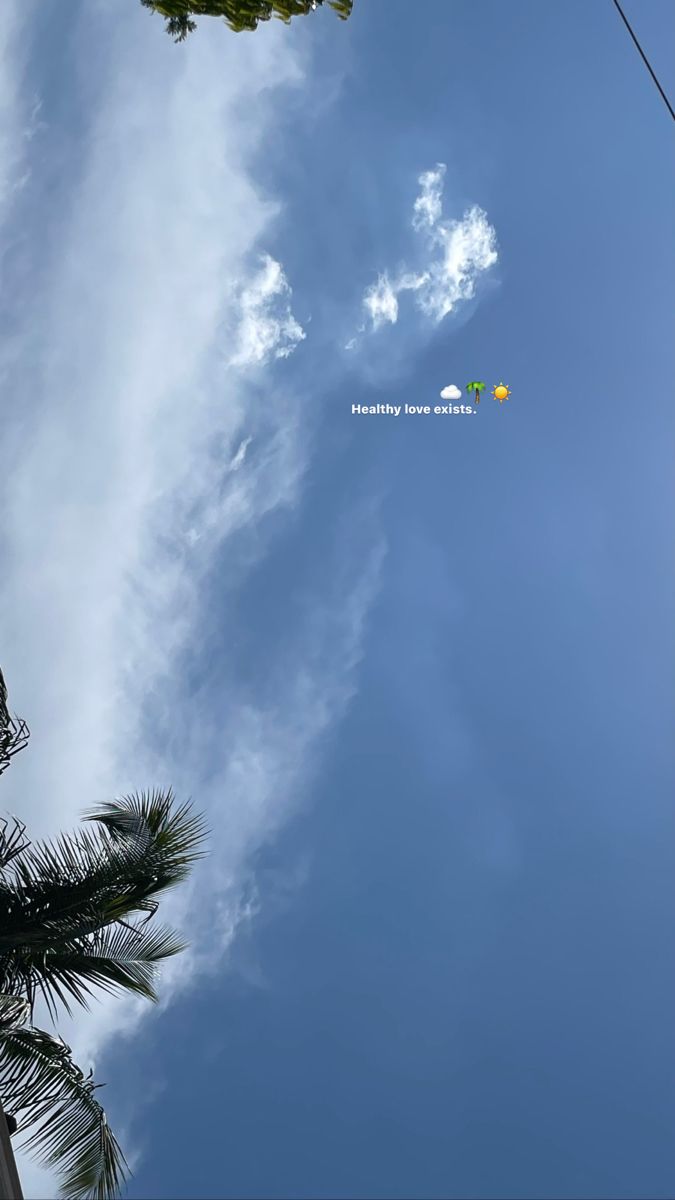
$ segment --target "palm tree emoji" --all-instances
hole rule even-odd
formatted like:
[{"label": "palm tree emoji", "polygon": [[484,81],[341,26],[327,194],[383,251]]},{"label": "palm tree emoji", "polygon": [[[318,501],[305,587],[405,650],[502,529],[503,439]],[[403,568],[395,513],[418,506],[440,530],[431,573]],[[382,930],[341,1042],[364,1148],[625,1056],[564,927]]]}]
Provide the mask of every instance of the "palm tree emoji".
[{"label": "palm tree emoji", "polygon": [[466,388],[467,392],[475,392],[475,402],[477,405],[480,401],[480,392],[485,389],[485,383],[480,381],[472,381],[467,384]]}]

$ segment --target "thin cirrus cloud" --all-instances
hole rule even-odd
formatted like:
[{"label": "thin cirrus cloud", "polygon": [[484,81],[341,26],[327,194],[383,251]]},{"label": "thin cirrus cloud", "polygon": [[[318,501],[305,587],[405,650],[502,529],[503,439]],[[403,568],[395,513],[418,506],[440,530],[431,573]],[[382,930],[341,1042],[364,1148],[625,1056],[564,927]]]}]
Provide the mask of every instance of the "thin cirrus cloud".
[{"label": "thin cirrus cloud", "polygon": [[461,390],[455,385],[451,384],[443,388],[440,393],[441,398],[448,401],[459,400],[462,396]]},{"label": "thin cirrus cloud", "polygon": [[[21,85],[19,70],[15,68],[0,72],[0,219],[27,180],[26,163],[26,153],[29,140],[37,129],[39,105],[35,96],[27,95]],[[12,53],[18,63],[23,59],[22,42],[26,20],[25,9],[13,0],[9,0],[3,7],[3,18],[0,24],[0,63],[4,64]]]},{"label": "thin cirrus cloud", "polygon": [[[274,214],[247,165],[275,132],[275,105],[285,89],[302,83],[306,69],[299,46],[271,24],[250,40],[235,39],[217,26],[183,46],[178,70],[174,46],[139,9],[122,29],[107,6],[84,7],[57,49],[73,94],[63,110],[87,109],[87,121],[76,142],[57,116],[29,142],[24,136],[34,100],[20,77],[21,47],[11,37],[12,0],[8,0],[0,75],[6,107],[0,115],[0,178],[4,175],[8,217],[0,227],[0,251],[20,235],[27,250],[16,267],[8,254],[5,293],[16,301],[0,330],[3,400],[2,544],[0,548],[0,626],[3,631],[2,663],[14,708],[30,722],[32,743],[2,780],[1,805],[24,818],[34,838],[75,827],[83,807],[139,787],[172,784],[204,809],[211,829],[210,856],[189,886],[169,898],[166,917],[192,933],[191,963],[168,968],[161,990],[165,1006],[188,981],[217,969],[239,925],[255,908],[250,858],[291,814],[317,766],[322,736],[339,720],[354,691],[370,607],[378,591],[383,549],[376,503],[356,545],[349,520],[337,530],[307,604],[312,619],[289,617],[283,643],[270,653],[264,696],[209,650],[208,630],[217,627],[219,645],[237,642],[236,596],[272,537],[266,518],[301,506],[311,447],[302,400],[285,395],[283,358],[303,339],[281,263],[259,253]],[[150,1008],[105,996],[93,1010],[60,1027],[83,1065],[101,1058],[115,1037],[132,1035]],[[44,140],[69,162],[67,191],[54,206]],[[53,1196],[53,1183],[25,1159],[21,1166],[26,1196]],[[209,659],[210,690],[194,697],[185,679],[185,658],[192,663]],[[270,372],[276,402],[270,406],[248,378],[251,365]],[[25,172],[29,204],[18,209],[11,199]],[[96,78],[88,48],[96,44]]]},{"label": "thin cirrus cloud", "polygon": [[[483,210],[477,206],[470,207],[460,220],[443,220],[442,215],[443,182],[446,168],[443,163],[419,176],[420,191],[413,205],[412,228],[422,241],[427,264],[419,271],[403,269],[393,276],[387,271],[380,273],[376,282],[367,289],[363,298],[365,321],[358,332],[377,330],[386,324],[396,324],[399,319],[401,298],[405,293],[411,293],[413,303],[423,315],[436,324],[463,302],[474,297],[477,278],[498,261],[496,233]],[[353,349],[357,343],[352,338],[347,348]]]}]

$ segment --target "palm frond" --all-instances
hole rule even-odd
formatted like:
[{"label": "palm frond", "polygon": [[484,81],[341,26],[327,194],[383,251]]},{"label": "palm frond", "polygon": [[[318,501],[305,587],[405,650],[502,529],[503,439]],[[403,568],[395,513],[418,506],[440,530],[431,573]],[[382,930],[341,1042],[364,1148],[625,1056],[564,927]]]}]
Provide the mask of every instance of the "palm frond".
[{"label": "palm frond", "polygon": [[7,865],[0,879],[0,992],[26,996],[32,1013],[38,995],[42,997],[52,1018],[56,1021],[60,1004],[70,1013],[74,1002],[86,1007],[98,987],[110,992],[127,990],[154,1001],[158,962],[183,950],[183,944],[170,930],[144,928],[157,909],[157,895],[185,878],[195,860],[203,855],[204,823],[188,803],[176,805],[172,791],[134,795],[93,809],[84,818],[100,827],[79,830],[77,834],[34,845],[9,842]]},{"label": "palm frond", "polygon": [[204,856],[202,845],[207,833],[202,817],[194,814],[190,803],[176,805],[172,791],[138,794],[100,806],[85,814],[84,820],[99,823],[98,831],[82,830],[73,835],[26,847],[20,856],[9,864],[0,889],[0,951],[21,945],[51,945],[56,940],[83,937],[104,926],[141,912],[152,914],[156,908],[155,897],[185,879],[195,861]]},{"label": "palm frond", "polygon": [[53,842],[30,845],[5,870],[0,891],[0,954],[6,946],[49,944],[59,937],[83,936],[133,910],[135,898],[145,898],[143,850],[131,840],[118,844],[88,831],[80,831],[71,837],[59,837]]},{"label": "palm frond", "polygon": [[204,856],[203,844],[208,832],[202,816],[194,813],[193,806],[189,801],[176,806],[174,792],[170,789],[137,793],[112,802],[103,803],[85,813],[83,819],[101,824],[116,841],[143,843],[145,856],[154,863],[157,870],[154,892],[162,891],[185,879],[195,861]]},{"label": "palm frond", "polygon": [[90,1074],[86,1078],[72,1059],[70,1047],[40,1029],[27,1028],[0,1028],[0,1094],[4,1106],[17,1117],[18,1132],[27,1134],[20,1146],[34,1155],[39,1162],[59,1172],[61,1191],[71,1200],[116,1200],[129,1173],[122,1151],[108,1124],[104,1111],[94,1096],[97,1087]]},{"label": "palm frond", "polygon": [[72,1001],[87,1009],[95,987],[112,994],[122,991],[131,992],[155,1002],[157,998],[155,987],[159,963],[185,950],[185,944],[170,929],[159,927],[150,929],[116,924],[99,931],[90,937],[32,952],[28,948],[22,947],[16,956],[16,975],[22,975],[19,989],[32,997],[41,994],[52,1016],[56,1016],[56,1002],[61,1003],[70,1015]]},{"label": "palm frond", "polygon": [[0,1030],[14,1026],[23,1024],[29,1019],[29,1006],[26,1000],[19,996],[4,994],[0,994]]},{"label": "palm frond", "polygon": [[30,843],[26,835],[26,826],[15,816],[10,824],[5,818],[0,819],[0,873],[15,858],[24,852]]},{"label": "palm frond", "polygon": [[26,746],[30,735],[28,727],[22,719],[12,717],[9,711],[7,702],[8,698],[6,685],[1,669],[0,672],[0,775],[7,768],[13,756],[19,752]]}]

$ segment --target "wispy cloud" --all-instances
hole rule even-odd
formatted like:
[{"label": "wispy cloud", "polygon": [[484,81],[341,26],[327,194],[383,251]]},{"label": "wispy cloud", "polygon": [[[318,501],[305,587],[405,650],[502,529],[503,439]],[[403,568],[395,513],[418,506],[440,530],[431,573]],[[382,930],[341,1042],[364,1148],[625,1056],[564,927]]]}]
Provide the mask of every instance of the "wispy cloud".
[{"label": "wispy cloud", "polygon": [[2,218],[10,200],[25,180],[24,158],[27,139],[36,114],[34,101],[32,114],[29,100],[22,91],[22,66],[25,59],[21,38],[25,18],[15,0],[7,0],[0,25],[0,139],[0,218]]},{"label": "wispy cloud", "polygon": [[[474,297],[477,277],[496,263],[498,258],[496,234],[484,211],[477,206],[470,207],[460,220],[442,220],[442,198],[445,164],[439,164],[419,177],[420,191],[413,205],[412,229],[423,241],[425,262],[418,271],[413,271],[404,266],[394,274],[388,271],[382,272],[375,283],[367,288],[363,299],[366,321],[359,331],[376,330],[387,323],[396,324],[400,314],[399,296],[409,291],[418,310],[436,324],[463,302]],[[348,348],[354,349],[353,338]]]},{"label": "wispy cloud", "polygon": [[418,232],[427,229],[432,229],[439,224],[442,213],[443,178],[445,173],[445,166],[440,164],[434,169],[423,173],[419,178],[420,192],[414,203],[413,212],[413,228]]},{"label": "wispy cloud", "polygon": [[396,323],[399,314],[398,295],[401,289],[400,285],[393,284],[386,273],[379,276],[377,282],[367,290],[364,299],[364,305],[374,328],[385,322]]},{"label": "wispy cloud", "polygon": [[261,268],[251,281],[242,289],[239,302],[240,316],[235,336],[236,349],[229,361],[231,366],[242,367],[261,364],[271,357],[286,358],[307,335],[293,315],[290,306],[291,289],[280,264],[268,255],[263,255]]},{"label": "wispy cloud", "polygon": [[[3,663],[14,707],[30,720],[32,743],[2,781],[1,805],[22,815],[36,837],[76,825],[82,807],[137,786],[172,783],[206,809],[213,832],[211,859],[169,907],[193,935],[193,971],[166,972],[165,999],[199,970],[213,970],[252,904],[248,887],[251,852],[280,827],[308,786],[322,740],[351,697],[383,550],[375,512],[358,547],[347,527],[338,537],[304,621],[288,630],[289,659],[278,661],[264,696],[242,687],[226,660],[209,664],[218,678],[207,697],[190,693],[183,670],[185,656],[209,656],[205,632],[217,606],[220,639],[233,630],[230,599],[267,547],[264,517],[299,505],[309,452],[302,403],[284,393],[281,358],[305,336],[290,310],[290,290],[281,265],[266,254],[250,274],[276,210],[254,187],[255,160],[274,126],[274,96],[302,79],[303,63],[282,30],[271,24],[249,39],[235,39],[215,23],[206,36],[177,49],[140,11],[122,31],[106,6],[83,11],[72,49],[83,64],[89,37],[105,49],[106,69],[83,75],[93,103],[84,137],[70,166],[71,187],[62,206],[54,206],[40,170],[42,132],[35,138],[27,236],[33,259],[9,285],[15,287],[17,328],[5,364],[0,592]],[[131,1031],[148,1008],[114,999],[64,1029],[79,1056],[97,1058],[117,1031]],[[270,406],[243,368],[266,365],[274,373],[275,404]],[[10,154],[9,187],[24,167]]]},{"label": "wispy cloud", "polygon": [[229,470],[232,471],[237,470],[241,467],[245,460],[249,445],[251,444],[252,439],[250,436],[243,439],[229,465]]}]

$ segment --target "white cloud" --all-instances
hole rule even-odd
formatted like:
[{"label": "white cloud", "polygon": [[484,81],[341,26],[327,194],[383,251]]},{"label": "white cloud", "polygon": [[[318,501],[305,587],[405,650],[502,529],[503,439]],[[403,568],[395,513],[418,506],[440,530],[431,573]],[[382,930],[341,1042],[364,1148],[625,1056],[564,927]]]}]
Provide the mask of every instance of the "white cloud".
[{"label": "white cloud", "polygon": [[291,290],[280,264],[268,255],[263,255],[260,270],[242,290],[239,302],[240,316],[235,336],[236,349],[229,360],[231,366],[240,367],[261,364],[271,357],[284,358],[289,356],[306,334],[291,312],[289,301]]},{"label": "white cloud", "polygon": [[418,181],[421,188],[420,195],[415,199],[413,214],[413,228],[417,231],[434,227],[440,219],[442,211],[442,201],[443,181],[446,170],[445,164],[438,164],[436,168],[422,174]]},{"label": "white cloud", "polygon": [[498,258],[495,232],[482,209],[475,205],[467,210],[460,221],[442,221],[442,190],[445,165],[439,163],[436,168],[419,176],[420,192],[413,206],[412,228],[424,239],[427,264],[418,272],[402,269],[393,279],[387,271],[379,275],[377,282],[366,290],[362,303],[373,331],[387,322],[394,324],[399,320],[399,296],[406,291],[412,291],[416,307],[436,324],[463,302],[474,297],[477,277],[496,263]]},{"label": "white cloud", "polygon": [[497,263],[496,230],[489,224],[486,214],[476,205],[466,212],[462,220],[448,223],[439,222],[430,232],[430,244],[441,254],[430,265],[425,275],[421,278],[416,301],[421,310],[437,322],[453,310],[458,303],[474,296],[477,276]]},{"label": "white cloud", "polygon": [[379,277],[377,283],[373,285],[366,291],[363,303],[374,328],[385,322],[396,323],[398,316],[397,288],[392,285],[387,275],[385,274]]},{"label": "white cloud", "polygon": [[461,390],[455,385],[449,385],[444,387],[440,393],[440,397],[445,400],[453,401],[454,400],[459,400],[462,396]]},{"label": "white cloud", "polygon": [[[83,807],[133,788],[171,783],[206,809],[213,833],[210,856],[191,884],[170,898],[169,912],[193,937],[191,970],[180,961],[165,973],[164,1003],[199,970],[215,969],[238,925],[253,910],[247,887],[251,853],[280,827],[307,787],[322,737],[348,704],[383,551],[374,514],[357,549],[346,526],[310,612],[287,639],[292,650],[264,698],[240,694],[225,655],[217,688],[222,710],[215,713],[187,691],[180,655],[200,652],[210,573],[226,550],[227,568],[221,580],[219,635],[227,640],[231,594],[266,548],[261,526],[265,514],[298,505],[309,452],[302,409],[276,385],[274,406],[248,387],[239,370],[223,363],[223,329],[238,331],[233,357],[239,367],[289,353],[303,334],[292,316],[283,268],[267,255],[252,279],[247,271],[276,210],[258,195],[248,165],[271,131],[279,88],[302,79],[302,68],[281,28],[270,25],[248,40],[235,38],[217,24],[179,49],[141,9],[121,28],[106,5],[84,10],[72,51],[81,65],[89,62],[84,36],[96,39],[95,104],[65,200],[56,212],[41,171],[40,135],[33,141],[29,212],[49,215],[24,229],[33,256],[29,295],[18,295],[11,353],[2,353],[4,471],[1,479],[0,626],[3,630],[2,660],[13,708],[30,721],[32,741],[2,780],[1,805],[20,814],[38,838],[76,825]],[[61,1028],[82,1061],[98,1057],[118,1032],[129,1033],[151,1008],[113,998]],[[49,1196],[42,1173],[23,1163],[26,1196]],[[161,750],[145,736],[148,713],[161,735]],[[12,150],[9,187],[20,169]]]},{"label": "white cloud", "polygon": [[16,192],[26,180],[23,163],[27,147],[26,142],[37,114],[37,108],[23,95],[21,87],[25,54],[22,43],[24,14],[15,0],[8,0],[3,6],[0,28],[0,219]]},{"label": "white cloud", "polygon": [[241,467],[245,460],[249,445],[250,445],[253,439],[250,436],[243,439],[229,465],[229,470],[233,471],[237,470]]}]

